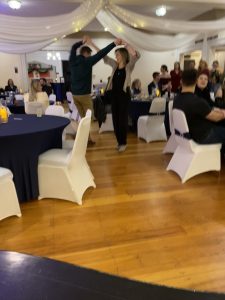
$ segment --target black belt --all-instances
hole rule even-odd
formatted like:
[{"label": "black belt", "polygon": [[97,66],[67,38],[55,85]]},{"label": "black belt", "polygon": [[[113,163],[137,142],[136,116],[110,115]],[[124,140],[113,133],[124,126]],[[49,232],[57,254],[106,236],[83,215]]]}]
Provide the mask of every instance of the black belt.
[{"label": "black belt", "polygon": [[158,116],[165,115],[165,112],[153,113],[149,112],[148,115],[153,116]]},{"label": "black belt", "polygon": [[191,140],[192,139],[189,132],[182,133],[176,129],[175,130],[175,135],[177,135],[186,139]]}]

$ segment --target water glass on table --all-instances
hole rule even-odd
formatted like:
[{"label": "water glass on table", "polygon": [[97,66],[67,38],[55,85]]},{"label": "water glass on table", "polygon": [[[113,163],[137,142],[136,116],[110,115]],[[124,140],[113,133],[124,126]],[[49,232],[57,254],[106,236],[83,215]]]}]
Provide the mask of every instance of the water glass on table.
[{"label": "water glass on table", "polygon": [[37,117],[42,117],[42,108],[37,108],[36,113]]}]

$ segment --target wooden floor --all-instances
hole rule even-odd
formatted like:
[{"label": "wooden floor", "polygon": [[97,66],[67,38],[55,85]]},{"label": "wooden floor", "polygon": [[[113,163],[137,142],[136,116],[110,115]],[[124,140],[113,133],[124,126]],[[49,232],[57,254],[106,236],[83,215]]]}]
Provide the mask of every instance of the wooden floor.
[{"label": "wooden floor", "polygon": [[171,155],[162,155],[163,143],[147,143],[138,140],[134,134],[130,133],[127,151],[119,154],[115,149],[115,139],[111,133],[101,135],[95,134],[97,145],[88,149],[87,158],[94,175],[97,187],[95,190],[91,189],[85,193],[83,207],[66,201],[47,199],[21,204],[23,218],[11,217],[0,222],[0,248],[6,250],[13,250],[52,258],[126,277],[154,283],[197,290],[218,291],[225,291],[225,163],[220,173],[212,172],[197,176],[186,183],[182,185],[177,175],[165,170]]}]

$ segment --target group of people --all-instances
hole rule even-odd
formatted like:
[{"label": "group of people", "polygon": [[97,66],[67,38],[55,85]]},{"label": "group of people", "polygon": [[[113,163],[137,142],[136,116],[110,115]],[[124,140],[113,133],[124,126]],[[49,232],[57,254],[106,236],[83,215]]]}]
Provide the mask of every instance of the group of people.
[{"label": "group of people", "polygon": [[[131,99],[131,74],[137,61],[140,57],[140,53],[131,47],[131,46],[121,39],[117,39],[106,47],[100,50],[93,42],[90,37],[84,36],[82,41],[75,43],[72,47],[70,55],[71,81],[71,88],[75,104],[81,117],[84,117],[88,109],[93,110],[93,105],[91,95],[92,68],[96,63],[102,59],[104,59],[104,63],[110,65],[112,68],[112,72],[107,85],[106,92],[111,99],[112,107],[112,114],[114,130],[117,141],[116,149],[120,152],[126,151],[127,141],[128,111],[129,103]],[[121,46],[115,50],[115,60],[106,55],[114,48],[118,46]],[[91,56],[92,50],[89,46],[96,50],[96,54],[92,55]],[[94,144],[94,142],[90,136],[89,143]],[[77,53],[78,48],[80,48],[80,54]]]}]

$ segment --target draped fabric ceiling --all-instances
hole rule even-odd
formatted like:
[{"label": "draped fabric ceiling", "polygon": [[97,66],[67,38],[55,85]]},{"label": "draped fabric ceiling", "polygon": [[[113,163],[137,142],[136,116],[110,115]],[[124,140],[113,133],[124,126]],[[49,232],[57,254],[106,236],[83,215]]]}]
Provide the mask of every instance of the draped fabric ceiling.
[{"label": "draped fabric ceiling", "polygon": [[[59,39],[64,37],[69,34],[80,31],[95,18],[115,36],[122,38],[133,45],[146,50],[153,51],[164,51],[177,49],[186,46],[202,35],[202,33],[209,34],[224,30],[225,26],[225,19],[221,19],[216,21],[179,21],[169,20],[164,18],[150,17],[138,14],[109,3],[103,0],[86,0],[76,9],[70,13],[52,17],[37,17],[33,18],[23,17],[8,16],[0,14],[0,52],[13,53],[26,53],[35,51],[41,49]],[[154,34],[147,32],[148,30],[160,32],[164,31],[164,34]]]}]

